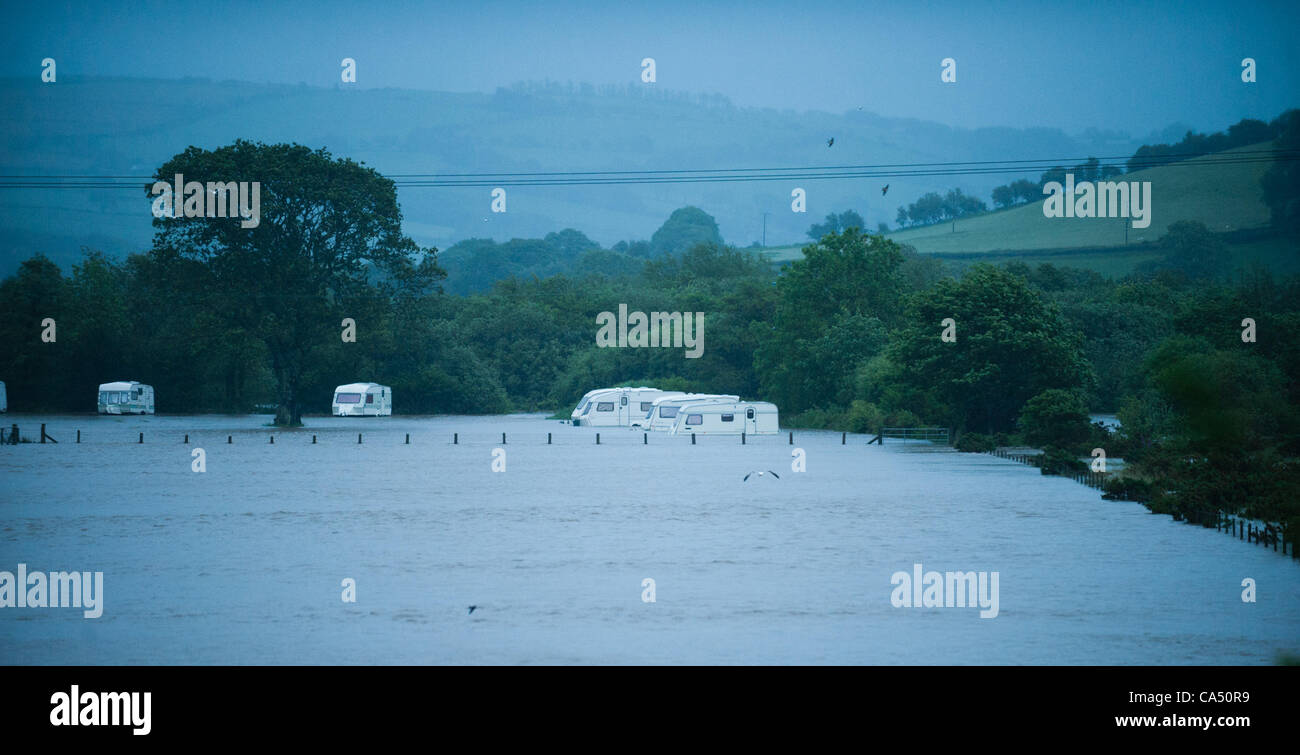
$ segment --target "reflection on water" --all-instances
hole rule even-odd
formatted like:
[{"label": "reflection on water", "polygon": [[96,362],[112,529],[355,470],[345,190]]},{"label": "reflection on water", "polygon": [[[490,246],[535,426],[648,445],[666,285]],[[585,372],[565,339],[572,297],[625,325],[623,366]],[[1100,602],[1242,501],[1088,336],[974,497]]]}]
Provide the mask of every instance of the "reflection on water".
[{"label": "reflection on water", "polygon": [[[867,447],[864,437],[797,431],[794,446],[806,450],[807,473],[792,473],[788,437],[675,439],[615,428],[575,428],[535,416],[415,418],[308,418],[304,430],[271,430],[268,416],[11,417],[29,437],[38,437],[41,420],[60,444],[0,448],[0,569],[104,571],[105,615],[88,621],[75,609],[0,608],[0,662],[84,664],[277,663],[984,663],[1191,664],[1270,663],[1280,650],[1300,651],[1300,563],[1217,533],[1149,514],[1140,505],[1103,501],[1096,491],[1016,463],[914,443]],[[893,608],[890,576],[920,563],[928,570],[1000,572],[1000,610],[996,619],[980,620],[977,608]],[[1250,576],[1260,586],[1257,604],[1242,604],[1240,582]],[[190,471],[195,446],[206,450],[207,473]],[[341,602],[344,578],[356,579],[356,603]],[[506,472],[492,473],[494,448],[504,448]],[[655,603],[642,602],[645,578],[655,579]]]}]

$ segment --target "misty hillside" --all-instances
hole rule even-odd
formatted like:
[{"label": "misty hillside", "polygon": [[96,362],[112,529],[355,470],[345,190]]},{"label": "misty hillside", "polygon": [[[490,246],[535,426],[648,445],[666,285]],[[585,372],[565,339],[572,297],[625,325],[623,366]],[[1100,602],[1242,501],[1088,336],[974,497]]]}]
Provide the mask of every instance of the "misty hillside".
[{"label": "misty hillside", "polygon": [[[0,116],[8,139],[0,149],[0,165],[5,175],[150,175],[157,166],[191,144],[211,149],[242,138],[272,142],[298,142],[367,163],[385,174],[694,169],[821,166],[1016,158],[1073,158],[1130,155],[1142,140],[1093,130],[1074,137],[1054,129],[957,129],[934,123],[882,117],[863,110],[840,114],[735,108],[723,98],[680,95],[647,86],[617,89],[553,84],[518,85],[492,94],[322,88],[195,79],[161,80],[68,77],[48,86],[34,79],[0,79]],[[675,208],[695,204],[714,216],[726,241],[743,247],[761,239],[763,213],[767,211],[767,245],[800,243],[809,225],[833,210],[857,209],[871,226],[893,221],[897,208],[923,193],[957,186],[982,198],[1011,175],[893,178],[887,200],[881,198],[877,179],[807,181],[807,214],[792,213],[786,182],[543,187],[508,187],[507,213],[490,213],[490,188],[399,188],[406,232],[419,243],[443,248],[469,238],[537,238],[564,228],[578,229],[605,248],[626,239],[647,239]],[[142,179],[141,189],[7,189],[0,193],[0,275],[10,274],[20,260],[40,251],[64,265],[78,258],[84,244],[117,256],[147,247],[153,231]]]},{"label": "misty hillside", "polygon": [[1233,155],[1248,154],[1273,147],[1269,142],[1117,176],[1116,181],[1152,183],[1152,205],[1149,227],[1136,229],[1128,219],[1050,218],[1043,216],[1043,200],[1005,210],[958,221],[954,227],[947,223],[896,232],[889,237],[925,253],[970,253],[1117,246],[1157,241],[1171,224],[1183,220],[1203,221],[1211,230],[1219,233],[1268,227],[1270,217],[1260,180],[1274,163],[1264,161],[1228,163]]}]

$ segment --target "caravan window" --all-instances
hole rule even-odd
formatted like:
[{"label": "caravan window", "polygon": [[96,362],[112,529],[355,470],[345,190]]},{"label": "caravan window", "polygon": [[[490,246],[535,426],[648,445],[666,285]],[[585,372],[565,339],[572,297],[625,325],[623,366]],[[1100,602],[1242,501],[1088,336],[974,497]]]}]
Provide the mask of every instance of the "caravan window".
[{"label": "caravan window", "polygon": [[746,417],[751,420],[755,418],[755,411],[753,407],[747,408]]},{"label": "caravan window", "polygon": [[597,412],[608,412],[613,411],[614,407],[613,402],[599,402],[597,405]]},{"label": "caravan window", "polygon": [[590,413],[593,405],[592,403],[588,402],[585,409],[582,413],[582,416],[585,416]]},{"label": "caravan window", "polygon": [[335,403],[342,404],[352,404],[359,403],[361,394],[357,393],[338,393],[335,397]]},{"label": "caravan window", "polygon": [[140,398],[142,393],[142,389],[137,388],[132,391],[132,398],[136,399]]},{"label": "caravan window", "polygon": [[679,410],[679,406],[660,406],[660,417],[665,419],[674,418],[677,416]]},{"label": "caravan window", "polygon": [[686,419],[686,425],[698,425],[702,424],[702,414],[689,414]]},{"label": "caravan window", "polygon": [[653,406],[653,401],[644,401],[640,403],[641,411],[648,413],[652,410]]},{"label": "caravan window", "polygon": [[366,397],[366,403],[369,404],[373,404],[375,398],[374,394],[367,394]]},{"label": "caravan window", "polygon": [[734,422],[734,414],[730,413],[725,413],[721,415],[721,422]]}]

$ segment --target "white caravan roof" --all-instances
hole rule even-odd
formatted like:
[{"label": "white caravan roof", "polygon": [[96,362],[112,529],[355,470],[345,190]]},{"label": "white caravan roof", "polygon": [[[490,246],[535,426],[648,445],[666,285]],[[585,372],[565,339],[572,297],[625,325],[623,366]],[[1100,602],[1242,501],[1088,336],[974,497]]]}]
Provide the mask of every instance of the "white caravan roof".
[{"label": "white caravan roof", "polygon": [[101,384],[99,386],[99,391],[103,392],[108,391],[126,391],[130,390],[135,386],[144,385],[136,381],[118,381]]},{"label": "white caravan roof", "polygon": [[350,393],[348,392],[365,393],[373,389],[382,389],[388,387],[375,383],[354,383],[336,386],[335,393]]},{"label": "white caravan roof", "polygon": [[739,401],[726,400],[720,401],[691,402],[689,407],[683,407],[679,417],[686,413],[723,413],[751,407],[765,413],[778,411],[776,405],[770,402],[760,401]]},{"label": "white caravan roof", "polygon": [[664,404],[676,404],[683,405],[687,403],[698,402],[738,401],[738,396],[727,394],[689,394],[667,395],[656,399],[653,403],[657,406]]},{"label": "white caravan roof", "polygon": [[637,392],[650,391],[657,391],[667,394],[680,395],[680,392],[672,391],[663,391],[650,387],[642,386],[640,387],[620,387],[604,389],[592,392],[589,396],[593,401],[596,397],[611,393]]},{"label": "white caravan roof", "polygon": [[583,395],[576,407],[581,408],[589,399],[598,394],[608,391],[617,390],[613,388],[603,388],[599,389],[596,389],[589,391]]}]

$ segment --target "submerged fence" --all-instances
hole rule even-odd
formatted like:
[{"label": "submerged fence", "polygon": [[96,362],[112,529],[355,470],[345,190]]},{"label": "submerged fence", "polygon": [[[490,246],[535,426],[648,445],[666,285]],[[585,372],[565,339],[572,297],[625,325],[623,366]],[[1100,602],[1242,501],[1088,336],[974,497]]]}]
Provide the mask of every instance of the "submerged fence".
[{"label": "submerged fence", "polygon": [[912,440],[938,442],[947,445],[949,441],[949,428],[937,427],[882,427],[876,435],[868,441],[868,445],[875,444],[882,445],[885,438],[901,439],[905,442]]},{"label": "submerged fence", "polygon": [[905,440],[914,440],[935,441],[947,444],[949,440],[949,430],[945,427],[882,427],[880,434],[881,438],[893,438]]},{"label": "submerged fence", "polygon": [[988,453],[999,458],[1007,459],[1030,465],[1034,465],[1033,461],[1040,454],[1015,454],[1007,452],[1001,449],[996,449]]},{"label": "submerged fence", "polygon": [[[1236,537],[1240,540],[1267,547],[1271,544],[1274,551],[1287,555],[1289,544],[1291,558],[1300,558],[1300,553],[1296,552],[1294,538],[1288,542],[1285,532],[1274,524],[1252,522],[1219,510],[1188,510],[1175,513],[1174,519],[1207,527],[1214,526],[1216,530]],[[1058,475],[1099,490],[1104,491],[1108,473],[1087,472]],[[1038,466],[1035,462],[1042,454],[1015,454],[996,448],[990,455],[1032,466]]]}]

